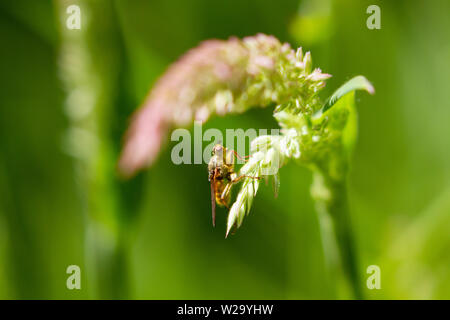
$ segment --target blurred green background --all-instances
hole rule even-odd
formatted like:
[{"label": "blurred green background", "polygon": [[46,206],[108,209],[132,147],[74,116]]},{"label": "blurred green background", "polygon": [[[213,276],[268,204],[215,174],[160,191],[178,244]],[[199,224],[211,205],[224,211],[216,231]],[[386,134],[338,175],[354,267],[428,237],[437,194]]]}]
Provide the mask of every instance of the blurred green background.
[{"label": "blurred green background", "polygon": [[[107,298],[154,299],[296,299],[335,298],[333,280],[326,277],[317,218],[309,193],[311,173],[291,163],[281,170],[281,187],[278,199],[274,199],[270,187],[261,187],[250,214],[236,234],[225,240],[226,210],[218,211],[218,226],[212,229],[206,165],[174,165],[170,160],[171,143],[167,143],[156,164],[129,181],[122,181],[116,174],[117,159],[130,115],[144,99],[152,84],[171,62],[204,39],[253,35],[260,32],[274,35],[282,40],[311,51],[315,66],[333,75],[327,86],[324,97],[354,75],[363,74],[375,85],[376,95],[357,94],[360,130],[350,177],[350,199],[360,270],[365,282],[367,265],[378,265],[381,269],[381,290],[365,290],[366,297],[376,299],[450,299],[450,101],[448,97],[450,80],[450,1],[310,1],[288,0],[217,1],[197,0],[143,1],[87,1],[8,0],[0,2],[1,73],[0,94],[0,299],[86,299]],[[271,128],[276,125],[268,109],[209,121],[205,127],[230,128]],[[81,7],[82,29],[76,30],[65,29],[66,7],[76,3]],[[377,3],[381,9],[381,30],[368,30],[366,7]],[[73,264],[81,266],[81,290],[68,290],[66,268]]]}]

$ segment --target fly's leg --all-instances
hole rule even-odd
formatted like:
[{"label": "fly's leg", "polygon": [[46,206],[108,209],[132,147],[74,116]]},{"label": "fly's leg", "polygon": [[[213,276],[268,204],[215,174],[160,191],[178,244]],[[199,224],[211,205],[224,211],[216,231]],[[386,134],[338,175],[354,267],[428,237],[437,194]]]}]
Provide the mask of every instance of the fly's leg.
[{"label": "fly's leg", "polygon": [[240,156],[235,150],[231,150],[236,157],[240,160],[242,160],[246,162],[250,159],[247,159],[251,156],[250,155],[244,156]]},{"label": "fly's leg", "polygon": [[237,176],[238,175],[234,172],[228,174],[227,179],[229,181],[225,187],[221,195],[221,198],[225,199],[228,202],[230,196],[230,192],[235,180]]},{"label": "fly's leg", "polygon": [[[220,198],[221,202],[221,204],[226,203],[228,202],[230,194],[231,189],[233,185],[241,180],[241,179],[246,178],[251,178],[259,180],[262,177],[255,177],[243,175],[236,177],[236,174],[232,174],[230,177],[230,181],[226,186],[223,191]],[[225,204],[226,207],[228,208],[229,207]]]},{"label": "fly's leg", "polygon": [[244,178],[249,178],[258,180],[262,178],[260,177],[256,177],[244,175],[242,175],[232,180],[232,182],[233,184],[238,182]]},{"label": "fly's leg", "polygon": [[244,175],[237,177],[236,173],[234,173],[229,176],[229,182],[228,182],[219,198],[217,198],[217,202],[222,205],[230,209],[229,205],[228,204],[230,197],[230,193],[232,186],[236,183],[237,183],[244,178],[250,178],[259,180],[262,177],[255,177]]}]

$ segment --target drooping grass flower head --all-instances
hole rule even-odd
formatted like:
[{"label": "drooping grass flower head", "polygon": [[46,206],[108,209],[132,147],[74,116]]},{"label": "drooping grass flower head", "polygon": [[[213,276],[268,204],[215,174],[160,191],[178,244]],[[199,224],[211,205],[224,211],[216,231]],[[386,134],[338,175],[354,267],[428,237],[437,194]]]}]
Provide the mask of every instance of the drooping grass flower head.
[{"label": "drooping grass flower head", "polygon": [[[372,85],[362,76],[355,77],[344,85],[323,103],[318,95],[330,75],[312,67],[312,61],[310,52],[303,53],[301,47],[295,51],[287,43],[283,44],[274,37],[261,34],[243,39],[215,40],[206,41],[188,52],[169,68],[156,84],[142,107],[133,117],[119,164],[122,173],[130,175],[153,162],[159,151],[163,140],[170,127],[187,125],[195,120],[205,121],[213,114],[241,113],[253,107],[275,106],[274,116],[282,129],[282,136],[260,136],[251,142],[251,157],[238,174],[251,177],[272,178],[276,194],[280,185],[279,170],[290,158],[322,174],[328,182],[340,179],[345,175],[349,152],[356,136],[356,112],[353,101],[353,91],[360,89],[373,93]],[[239,227],[249,210],[260,183],[257,179],[244,178],[239,192],[228,216],[227,235],[233,226]],[[327,193],[316,192],[317,198]]]},{"label": "drooping grass flower head", "polygon": [[137,111],[132,120],[119,165],[122,174],[131,175],[143,167],[151,165],[160,150],[162,142],[170,127],[187,125],[194,120],[205,121],[213,114],[224,115],[231,112],[236,113],[243,112],[252,106],[265,107],[272,104],[287,106],[291,105],[299,111],[313,110],[311,108],[317,104],[317,94],[324,84],[329,75],[321,73],[320,69],[312,70],[311,56],[309,52],[303,55],[301,49],[296,52],[287,44],[283,44],[271,36],[261,34],[241,40],[233,37],[228,40],[208,40],[188,52],[172,65],[168,69],[155,85],[141,108]]}]

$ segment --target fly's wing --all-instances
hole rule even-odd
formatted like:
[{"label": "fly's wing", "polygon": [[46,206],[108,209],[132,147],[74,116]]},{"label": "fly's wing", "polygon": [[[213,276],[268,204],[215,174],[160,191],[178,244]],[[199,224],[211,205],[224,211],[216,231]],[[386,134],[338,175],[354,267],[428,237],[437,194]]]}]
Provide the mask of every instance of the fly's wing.
[{"label": "fly's wing", "polygon": [[229,150],[227,149],[225,156],[225,164],[228,166],[233,166],[235,161],[234,162],[235,158],[234,160],[234,154],[233,150]]},{"label": "fly's wing", "polygon": [[215,178],[211,179],[211,195],[212,213],[212,223],[215,228],[215,220],[216,208],[215,191]]}]

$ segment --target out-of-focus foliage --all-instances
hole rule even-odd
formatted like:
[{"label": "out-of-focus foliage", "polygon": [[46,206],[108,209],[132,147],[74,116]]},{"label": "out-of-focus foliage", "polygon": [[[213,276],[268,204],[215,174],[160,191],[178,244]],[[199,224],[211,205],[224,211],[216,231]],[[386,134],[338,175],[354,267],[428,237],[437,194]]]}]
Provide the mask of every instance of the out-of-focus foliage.
[{"label": "out-of-focus foliage", "polygon": [[[333,298],[332,279],[326,275],[316,213],[309,195],[310,173],[288,163],[281,172],[282,186],[275,200],[271,188],[261,188],[250,214],[237,234],[224,240],[226,210],[219,211],[216,229],[211,228],[209,190],[205,165],[174,165],[170,159],[170,142],[151,169],[124,183],[115,176],[116,160],[129,115],[144,99],[151,85],[167,66],[188,49],[209,38],[242,37],[262,32],[312,51],[315,65],[333,75],[324,91],[335,88],[357,74],[364,74],[378,90],[373,97],[357,94],[359,136],[352,161],[349,190],[353,222],[362,275],[370,264],[380,265],[382,290],[365,290],[368,298],[450,298],[449,237],[450,138],[448,86],[450,82],[449,3],[442,1],[371,2],[352,0],[330,2],[329,27],[319,29],[327,33],[309,44],[298,42],[302,30],[296,30],[297,11],[303,14],[300,1],[226,1],[213,3],[204,0],[136,1],[108,1],[109,5],[91,8],[89,20],[96,32],[91,34],[89,51],[95,62],[99,80],[109,74],[114,96],[98,96],[105,117],[96,119],[92,126],[101,132],[100,147],[108,146],[108,153],[98,159],[99,176],[91,175],[89,185],[82,178],[86,171],[64,146],[72,123],[66,113],[67,93],[61,73],[61,34],[57,1],[1,1],[0,34],[3,45],[0,54],[1,81],[0,86],[0,298],[88,298],[111,297],[146,298]],[[101,269],[92,259],[89,249],[92,229],[87,225],[93,210],[108,210],[107,203],[114,203],[115,216],[122,229],[114,236],[125,245],[102,281],[91,277],[92,264]],[[270,110],[255,109],[243,115],[211,119],[203,128],[276,128]],[[66,290],[66,267],[72,264],[80,265],[82,272],[82,291]],[[381,30],[366,29],[366,7],[377,3],[381,8]],[[98,283],[108,283],[116,293],[93,289]],[[102,247],[103,234],[95,233],[97,249]],[[113,66],[106,63],[113,56],[118,57]],[[314,28],[312,21],[301,28]]]},{"label": "out-of-focus foliage", "polygon": [[293,18],[289,27],[292,35],[296,41],[307,47],[319,44],[329,40],[333,34],[332,13],[333,0],[305,0],[300,3],[297,15]]}]

